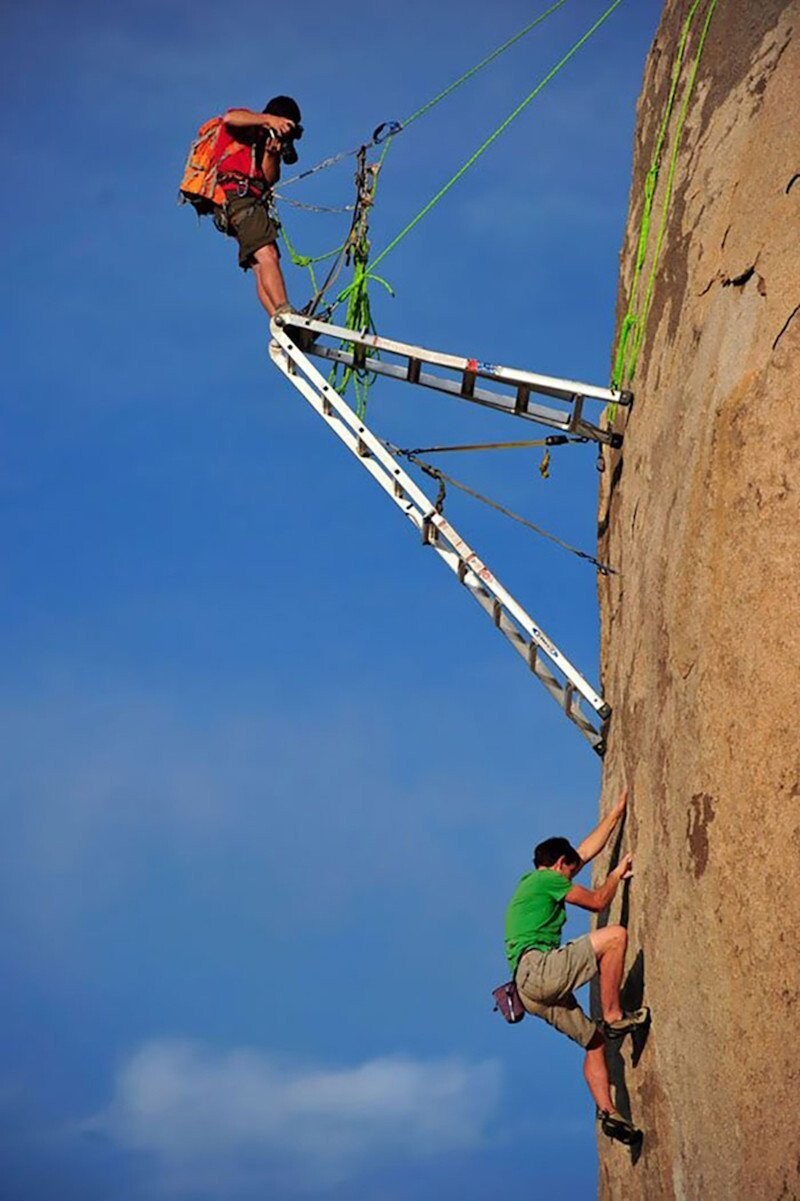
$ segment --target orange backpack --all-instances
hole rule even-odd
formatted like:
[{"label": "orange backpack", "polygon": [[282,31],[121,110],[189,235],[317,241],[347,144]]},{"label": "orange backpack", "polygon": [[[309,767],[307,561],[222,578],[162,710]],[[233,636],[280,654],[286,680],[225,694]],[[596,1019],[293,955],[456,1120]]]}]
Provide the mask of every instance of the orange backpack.
[{"label": "orange backpack", "polygon": [[222,117],[215,117],[204,122],[190,148],[179,189],[179,203],[190,203],[200,216],[219,213],[225,201],[225,194],[218,182],[218,173],[223,162],[228,156],[240,152],[243,144],[233,141],[220,152],[218,145],[223,127]]}]

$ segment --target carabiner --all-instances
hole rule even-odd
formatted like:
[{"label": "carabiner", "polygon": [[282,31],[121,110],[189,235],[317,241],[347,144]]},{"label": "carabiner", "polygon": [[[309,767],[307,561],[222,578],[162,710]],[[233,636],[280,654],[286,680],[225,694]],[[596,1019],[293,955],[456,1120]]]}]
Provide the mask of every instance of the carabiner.
[{"label": "carabiner", "polygon": [[379,124],[374,131],[372,137],[372,141],[374,145],[379,145],[387,138],[395,135],[402,131],[403,127],[402,123],[398,121],[390,121]]}]

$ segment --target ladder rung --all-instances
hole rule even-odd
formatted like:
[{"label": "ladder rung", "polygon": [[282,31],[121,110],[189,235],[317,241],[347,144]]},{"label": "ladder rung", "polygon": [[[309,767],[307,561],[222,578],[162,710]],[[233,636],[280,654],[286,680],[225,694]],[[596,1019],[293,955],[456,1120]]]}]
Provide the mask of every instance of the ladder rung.
[{"label": "ladder rung", "polygon": [[564,692],[563,703],[565,711],[570,718],[573,714],[574,692],[574,687],[568,683],[564,688]]},{"label": "ladder rung", "polygon": [[432,545],[438,540],[438,532],[433,522],[431,515],[427,515],[422,518],[421,529],[421,538],[424,545]]}]

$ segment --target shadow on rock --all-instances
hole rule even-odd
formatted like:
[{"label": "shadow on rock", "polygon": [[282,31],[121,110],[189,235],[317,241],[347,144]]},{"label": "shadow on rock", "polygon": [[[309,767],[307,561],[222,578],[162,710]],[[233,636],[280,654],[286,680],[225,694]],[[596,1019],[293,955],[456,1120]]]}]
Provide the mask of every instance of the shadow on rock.
[{"label": "shadow on rock", "polygon": [[635,1166],[638,1162],[641,1156],[643,1148],[644,1137],[643,1133],[629,1148],[632,1166]]},{"label": "shadow on rock", "polygon": [[[643,1027],[635,1030],[623,1038],[606,1040],[606,1059],[611,1087],[616,1107],[625,1119],[635,1124],[631,1109],[630,1094],[626,1079],[626,1065],[623,1053],[623,1047],[627,1039],[631,1039],[631,1069],[635,1068],[639,1062],[648,1038],[649,1022]],[[643,950],[639,949],[621,990],[621,998],[624,1010],[630,1012],[640,1008],[643,1002],[645,976]],[[598,976],[592,982],[591,1008],[596,1020],[600,1015]],[[630,1146],[631,1162],[634,1166],[642,1155],[643,1138]]]},{"label": "shadow on rock", "polygon": [[[621,990],[621,999],[624,1011],[631,1012],[641,1007],[644,1001],[644,986],[645,982],[644,965],[644,951],[640,948],[631,967]],[[634,1030],[631,1035],[632,1049],[631,1066],[635,1068],[638,1064],[649,1036],[650,1020],[645,1025]]]}]

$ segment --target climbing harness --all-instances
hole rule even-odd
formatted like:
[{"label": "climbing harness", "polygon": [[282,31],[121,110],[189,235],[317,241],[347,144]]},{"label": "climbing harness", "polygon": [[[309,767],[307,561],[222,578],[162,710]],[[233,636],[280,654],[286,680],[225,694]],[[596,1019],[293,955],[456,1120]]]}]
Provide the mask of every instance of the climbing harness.
[{"label": "climbing harness", "polygon": [[[398,463],[396,455],[375,435],[310,361],[311,357],[350,363],[363,350],[365,368],[389,377],[433,389],[607,444],[619,437],[601,429],[583,415],[585,400],[630,404],[631,396],[608,389],[481,362],[475,359],[441,353],[288,313],[272,319],[270,358],[420,532],[424,544],[432,547],[474,598],[599,755],[606,747],[601,725],[612,713],[608,705],[453,528],[442,513],[444,480],[440,479],[437,501],[432,501]],[[305,354],[292,339],[292,331],[308,330],[318,339]],[[339,342],[348,338],[354,347],[349,353],[321,344],[325,338]],[[547,407],[531,399],[531,393],[561,402],[564,408]],[[476,385],[479,378],[514,390],[510,394]],[[366,356],[367,349],[401,360],[401,364]],[[422,371],[423,365],[438,368],[437,374]],[[584,702],[593,713],[584,712]]]}]

